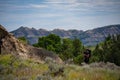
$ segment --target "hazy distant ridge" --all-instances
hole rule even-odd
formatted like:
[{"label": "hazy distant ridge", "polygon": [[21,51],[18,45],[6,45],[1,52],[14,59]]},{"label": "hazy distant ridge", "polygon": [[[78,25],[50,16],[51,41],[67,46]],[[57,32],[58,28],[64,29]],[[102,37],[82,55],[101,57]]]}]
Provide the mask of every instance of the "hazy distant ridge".
[{"label": "hazy distant ridge", "polygon": [[12,33],[17,37],[24,36],[28,39],[31,44],[36,43],[38,39],[38,37],[45,36],[51,34],[51,33],[56,34],[63,38],[72,38],[76,37],[80,39],[83,43],[85,45],[94,45],[104,40],[106,36],[107,37],[109,35],[113,35],[120,34],[120,24],[117,25],[111,25],[98,28],[97,28],[90,30],[85,31],[79,30],[72,30],[74,29],[70,30],[56,29],[55,29],[51,31],[46,30],[44,29],[40,29],[38,30],[34,28],[22,27],[18,28],[18,29],[11,32]]}]

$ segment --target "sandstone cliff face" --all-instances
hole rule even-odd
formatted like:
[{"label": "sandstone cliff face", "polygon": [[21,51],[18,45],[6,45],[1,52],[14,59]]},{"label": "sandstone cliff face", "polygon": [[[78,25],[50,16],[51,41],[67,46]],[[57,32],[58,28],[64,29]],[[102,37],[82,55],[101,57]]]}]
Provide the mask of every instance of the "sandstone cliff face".
[{"label": "sandstone cliff face", "polygon": [[17,55],[24,58],[33,58],[44,61],[46,57],[50,57],[51,58],[57,62],[62,63],[62,61],[57,55],[52,52],[47,51],[43,49],[37,48],[34,47],[26,44],[23,44],[18,40],[11,34],[6,31],[3,26],[0,25],[0,39],[1,45],[0,43],[1,48],[0,46],[1,52],[1,54],[12,54]]}]

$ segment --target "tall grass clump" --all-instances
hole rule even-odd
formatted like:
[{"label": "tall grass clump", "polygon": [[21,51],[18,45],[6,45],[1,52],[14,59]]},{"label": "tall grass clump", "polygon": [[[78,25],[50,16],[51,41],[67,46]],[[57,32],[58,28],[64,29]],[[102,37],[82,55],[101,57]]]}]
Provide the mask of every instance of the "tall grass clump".
[{"label": "tall grass clump", "polygon": [[39,75],[40,75],[44,72],[48,70],[48,68],[46,64],[43,64],[39,63],[32,59],[24,59],[11,54],[8,54],[4,55],[0,55],[0,80],[31,80],[29,79],[34,80],[38,74]]},{"label": "tall grass clump", "polygon": [[48,71],[47,71],[40,76],[38,76],[36,80],[57,80],[61,79],[61,78],[64,74],[64,66],[61,64],[56,63],[56,61],[55,61],[51,58],[47,57],[45,60],[45,64],[49,65],[48,66]]}]

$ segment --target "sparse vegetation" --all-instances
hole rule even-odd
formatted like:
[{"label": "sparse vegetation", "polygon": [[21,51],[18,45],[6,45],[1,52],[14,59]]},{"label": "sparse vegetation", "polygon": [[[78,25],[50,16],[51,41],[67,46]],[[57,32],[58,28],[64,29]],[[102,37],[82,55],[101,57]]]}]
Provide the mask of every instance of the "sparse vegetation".
[{"label": "sparse vegetation", "polygon": [[31,80],[119,80],[120,78],[120,69],[119,67],[114,69],[109,68],[109,66],[106,70],[105,66],[106,66],[105,64],[101,67],[97,64],[83,65],[85,66],[70,65],[58,64],[50,58],[47,58],[45,61],[45,63],[37,63],[35,60],[31,59],[22,59],[10,54],[5,54],[7,55],[0,55],[0,80]]},{"label": "sparse vegetation", "polygon": [[24,37],[18,37],[18,40],[24,44],[29,44],[29,41]]},{"label": "sparse vegetation", "polygon": [[36,76],[39,75],[40,75],[44,72],[48,70],[48,68],[46,64],[40,64],[39,62],[39,64],[34,61],[35,60],[29,59],[22,59],[13,55],[9,54],[5,55],[0,55],[0,80],[21,80],[25,79],[26,80],[35,80]]}]

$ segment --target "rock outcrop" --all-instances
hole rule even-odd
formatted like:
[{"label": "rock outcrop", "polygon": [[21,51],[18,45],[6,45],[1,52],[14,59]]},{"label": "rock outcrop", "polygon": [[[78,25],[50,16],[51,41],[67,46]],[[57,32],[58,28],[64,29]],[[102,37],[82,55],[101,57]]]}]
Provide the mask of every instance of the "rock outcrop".
[{"label": "rock outcrop", "polygon": [[25,44],[22,43],[11,34],[7,32],[3,26],[1,24],[0,27],[0,53],[3,54],[12,54],[17,55],[23,58],[34,58],[35,59],[44,61],[46,57],[50,57],[51,58],[57,62],[62,63],[62,61],[57,55],[52,52],[45,50],[41,48],[36,48],[32,46]]}]

